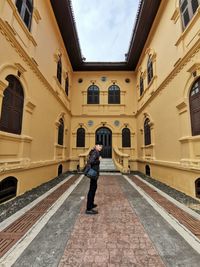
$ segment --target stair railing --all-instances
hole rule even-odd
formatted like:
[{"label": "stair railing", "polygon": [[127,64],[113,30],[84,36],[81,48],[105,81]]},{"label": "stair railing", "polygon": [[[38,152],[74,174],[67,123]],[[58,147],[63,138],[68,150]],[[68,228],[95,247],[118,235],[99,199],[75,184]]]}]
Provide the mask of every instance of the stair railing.
[{"label": "stair railing", "polygon": [[130,172],[129,163],[129,155],[121,152],[117,147],[113,147],[113,160],[118,170],[123,173],[128,173]]}]

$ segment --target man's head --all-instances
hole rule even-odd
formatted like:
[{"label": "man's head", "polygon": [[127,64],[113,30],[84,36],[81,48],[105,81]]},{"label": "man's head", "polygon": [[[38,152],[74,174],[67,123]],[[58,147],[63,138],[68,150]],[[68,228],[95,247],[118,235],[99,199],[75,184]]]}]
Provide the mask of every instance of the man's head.
[{"label": "man's head", "polygon": [[96,150],[101,151],[103,147],[103,144],[100,142],[98,140],[95,144],[95,146]]}]

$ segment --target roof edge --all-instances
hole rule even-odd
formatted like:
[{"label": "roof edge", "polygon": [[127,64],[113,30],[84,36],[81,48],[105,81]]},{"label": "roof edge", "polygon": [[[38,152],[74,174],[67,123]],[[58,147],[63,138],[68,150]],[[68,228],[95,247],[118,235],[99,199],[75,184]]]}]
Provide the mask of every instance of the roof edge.
[{"label": "roof edge", "polygon": [[50,0],[65,46],[72,66],[73,70],[78,71],[98,71],[105,70],[103,71],[111,70],[115,71],[116,70],[135,70],[149,34],[162,0],[141,0],[139,6],[133,31],[127,55],[127,61],[121,62],[84,62],[83,59],[76,26],[71,0]]}]

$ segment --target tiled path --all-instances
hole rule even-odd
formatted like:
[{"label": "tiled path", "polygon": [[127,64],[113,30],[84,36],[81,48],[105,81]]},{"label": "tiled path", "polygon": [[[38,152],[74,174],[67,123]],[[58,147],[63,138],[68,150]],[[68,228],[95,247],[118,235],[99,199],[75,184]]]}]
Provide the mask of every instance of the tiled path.
[{"label": "tiled path", "polygon": [[200,239],[200,221],[181,209],[161,195],[154,189],[153,189],[146,184],[135,176],[130,176],[130,179],[138,186],[144,191],[152,198],[170,214],[175,218],[183,225],[192,233],[199,239]]},{"label": "tiled path", "polygon": [[25,235],[28,231],[44,214],[54,203],[77,179],[79,177],[76,175],[71,178],[71,179],[67,181],[53,192],[49,196],[42,200],[32,208],[15,221],[12,223],[2,231],[0,231],[0,257],[4,255],[9,249],[13,247],[13,245]]},{"label": "tiled path", "polygon": [[81,212],[78,217],[70,238],[67,244],[62,258],[58,267],[74,267],[78,266],[93,267],[103,266],[114,267],[132,266],[143,267],[158,267],[165,266],[156,249],[150,239],[136,214],[131,207],[126,197],[123,193],[115,176],[102,176],[99,185],[96,200],[99,206],[100,214],[93,216],[84,214],[84,205]]},{"label": "tiled path", "polygon": [[[61,184],[60,191],[56,189],[61,197],[44,215],[41,220],[38,220],[19,242],[0,259],[0,266],[11,267],[81,267],[159,267],[199,267],[200,257],[200,244],[197,233],[199,228],[198,217],[192,225],[195,230],[197,242],[194,245],[194,239],[187,240],[183,238],[183,231],[172,226],[171,222],[174,218],[166,219],[164,208],[161,213],[156,209],[156,205],[151,205],[148,196],[155,197],[159,204],[167,203],[166,213],[182,215],[173,220],[183,219],[183,215],[179,208],[168,204],[168,200],[162,197],[158,196],[156,190],[149,189],[147,185],[143,185],[143,180],[140,184],[136,178],[114,174],[100,176],[97,193],[95,201],[98,204],[99,214],[94,216],[85,214],[86,199],[84,200],[88,190],[89,184],[89,179],[81,176],[77,179],[74,177],[70,183],[73,183],[73,179],[77,180],[65,193]],[[184,221],[191,223],[191,216],[184,212]],[[135,183],[146,192],[146,197],[137,189]],[[53,197],[49,194],[48,200]]]}]

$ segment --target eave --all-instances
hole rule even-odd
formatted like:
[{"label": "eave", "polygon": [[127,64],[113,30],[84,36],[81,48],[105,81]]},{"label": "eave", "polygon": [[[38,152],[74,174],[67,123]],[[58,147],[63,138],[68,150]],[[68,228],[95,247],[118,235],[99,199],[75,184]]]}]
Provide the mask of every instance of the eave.
[{"label": "eave", "polygon": [[149,34],[157,13],[161,2],[161,0],[143,0],[141,1],[132,36],[129,49],[127,56],[127,61],[123,62],[84,62],[82,58],[75,21],[73,16],[71,4],[70,0],[50,0],[65,46],[71,63],[74,71],[133,71],[136,67]]}]

